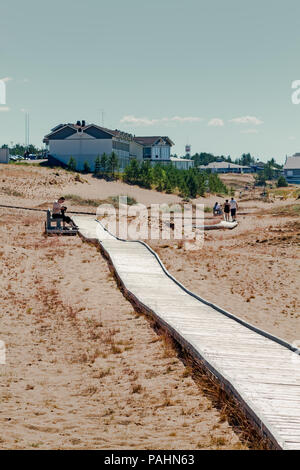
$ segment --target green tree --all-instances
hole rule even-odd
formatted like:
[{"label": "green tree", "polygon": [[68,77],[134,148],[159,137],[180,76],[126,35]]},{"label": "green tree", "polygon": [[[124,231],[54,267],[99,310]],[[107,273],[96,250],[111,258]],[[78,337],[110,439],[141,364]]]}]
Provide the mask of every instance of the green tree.
[{"label": "green tree", "polygon": [[274,178],[274,171],[270,163],[267,163],[263,171],[264,173],[265,178],[268,180],[270,180]]},{"label": "green tree", "polygon": [[123,180],[128,183],[131,184],[138,184],[139,180],[140,173],[140,169],[139,162],[135,158],[130,160],[129,165],[126,166],[124,170],[123,176]]},{"label": "green tree", "polygon": [[196,175],[194,172],[189,171],[187,175],[186,183],[188,188],[189,193],[188,196],[192,198],[196,198],[198,193],[198,183]]},{"label": "green tree", "polygon": [[255,177],[255,186],[265,186],[266,184],[266,178],[264,172],[265,171],[262,171],[258,173]]},{"label": "green tree", "polygon": [[148,161],[143,161],[140,168],[140,184],[144,187],[150,189],[153,182],[153,169],[150,162]]},{"label": "green tree", "polygon": [[286,181],[285,177],[281,175],[278,179],[277,182],[277,187],[286,187],[288,186],[288,182]]},{"label": "green tree", "polygon": [[77,164],[75,158],[71,156],[68,162],[67,166],[68,170],[72,171],[76,171],[76,168]]},{"label": "green tree", "polygon": [[156,164],[153,169],[153,182],[156,186],[156,188],[158,191],[162,191],[165,189],[166,179],[166,172],[162,166],[163,165],[157,164]]},{"label": "green tree", "polygon": [[100,163],[101,171],[104,176],[108,170],[108,155],[107,157],[106,153],[103,153],[101,157]]},{"label": "green tree", "polygon": [[83,170],[85,173],[89,173],[90,171],[90,166],[88,162],[86,160],[83,165]]},{"label": "green tree", "polygon": [[95,175],[99,175],[101,168],[100,156],[98,155],[95,160],[94,167],[94,173]]},{"label": "green tree", "polygon": [[115,172],[119,167],[119,160],[117,154],[114,152],[112,152],[108,159],[107,163],[108,169],[112,176],[113,177],[115,176]]}]

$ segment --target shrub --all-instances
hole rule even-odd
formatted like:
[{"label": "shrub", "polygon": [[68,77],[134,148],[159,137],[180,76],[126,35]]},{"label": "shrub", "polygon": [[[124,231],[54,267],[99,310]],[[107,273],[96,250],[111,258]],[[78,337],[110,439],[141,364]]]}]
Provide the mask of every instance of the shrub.
[{"label": "shrub", "polygon": [[287,187],[288,185],[288,184],[284,176],[280,176],[277,181],[277,187]]},{"label": "shrub", "polygon": [[89,163],[86,161],[85,161],[83,166],[83,170],[85,173],[89,173],[91,171]]},{"label": "shrub", "polygon": [[75,158],[71,156],[67,165],[67,168],[71,171],[76,171],[76,166],[77,164]]},{"label": "shrub", "polygon": [[95,160],[94,169],[94,174],[97,175],[100,173],[101,165],[100,160],[100,156],[98,155]]}]

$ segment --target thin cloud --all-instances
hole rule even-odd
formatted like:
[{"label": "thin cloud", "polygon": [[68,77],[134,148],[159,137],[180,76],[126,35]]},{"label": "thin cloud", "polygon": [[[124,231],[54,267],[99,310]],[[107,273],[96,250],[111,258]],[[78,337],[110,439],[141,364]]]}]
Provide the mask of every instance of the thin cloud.
[{"label": "thin cloud", "polygon": [[10,108],[5,106],[0,106],[0,112],[6,112],[10,111]]},{"label": "thin cloud", "polygon": [[229,122],[232,122],[238,124],[258,125],[264,124],[263,123],[263,121],[258,118],[254,116],[241,116],[243,117],[239,117],[231,119]]},{"label": "thin cloud", "polygon": [[214,118],[212,119],[208,122],[208,126],[221,127],[225,126],[224,125],[224,121],[222,119],[218,118]]},{"label": "thin cloud", "polygon": [[201,122],[203,119],[199,117],[188,116],[186,117],[178,116],[174,116],[169,118],[167,117],[154,119],[150,119],[146,117],[142,117],[140,118],[133,115],[125,115],[120,121],[121,123],[132,124],[138,126],[152,126],[157,124],[180,123],[192,123]]}]

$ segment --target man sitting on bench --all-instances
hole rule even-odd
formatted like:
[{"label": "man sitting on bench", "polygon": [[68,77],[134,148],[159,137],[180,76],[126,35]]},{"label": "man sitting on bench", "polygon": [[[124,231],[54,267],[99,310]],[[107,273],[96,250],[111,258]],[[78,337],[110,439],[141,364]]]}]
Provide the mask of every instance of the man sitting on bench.
[{"label": "man sitting on bench", "polygon": [[73,228],[76,228],[76,225],[72,222],[71,218],[65,215],[65,213],[67,209],[68,208],[62,204],[64,203],[66,198],[62,197],[55,201],[54,201],[53,205],[52,218],[55,219],[62,219],[64,224],[66,222],[71,225],[72,225]]}]

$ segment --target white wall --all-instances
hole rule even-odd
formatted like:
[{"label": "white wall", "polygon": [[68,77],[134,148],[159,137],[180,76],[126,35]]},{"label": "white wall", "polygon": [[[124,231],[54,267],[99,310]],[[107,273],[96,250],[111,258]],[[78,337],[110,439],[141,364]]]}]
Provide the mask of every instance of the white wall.
[{"label": "white wall", "polygon": [[172,158],[170,159],[173,165],[178,169],[182,169],[187,170],[194,167],[194,161],[188,160],[179,160],[175,158]]},{"label": "white wall", "polygon": [[143,146],[133,141],[131,141],[130,144],[130,155],[131,157],[135,157],[138,160],[142,161],[143,159]]},{"label": "white wall", "polygon": [[8,163],[9,161],[9,149],[3,148],[5,149],[0,149],[0,163]]},{"label": "white wall", "polygon": [[[170,146],[166,145],[155,145],[157,146],[153,146],[151,152],[152,152],[151,157],[151,159],[158,161],[161,160],[166,160],[170,159]],[[157,157],[158,155],[158,159]]]},{"label": "white wall", "polygon": [[96,139],[92,137],[84,135],[77,135],[61,140],[49,140],[49,153],[63,163],[68,164],[70,157],[74,157],[77,163],[77,169],[79,170],[83,169],[83,165],[86,160],[89,164],[92,171],[93,170],[96,157],[104,153],[108,154],[112,154],[112,139]]}]

